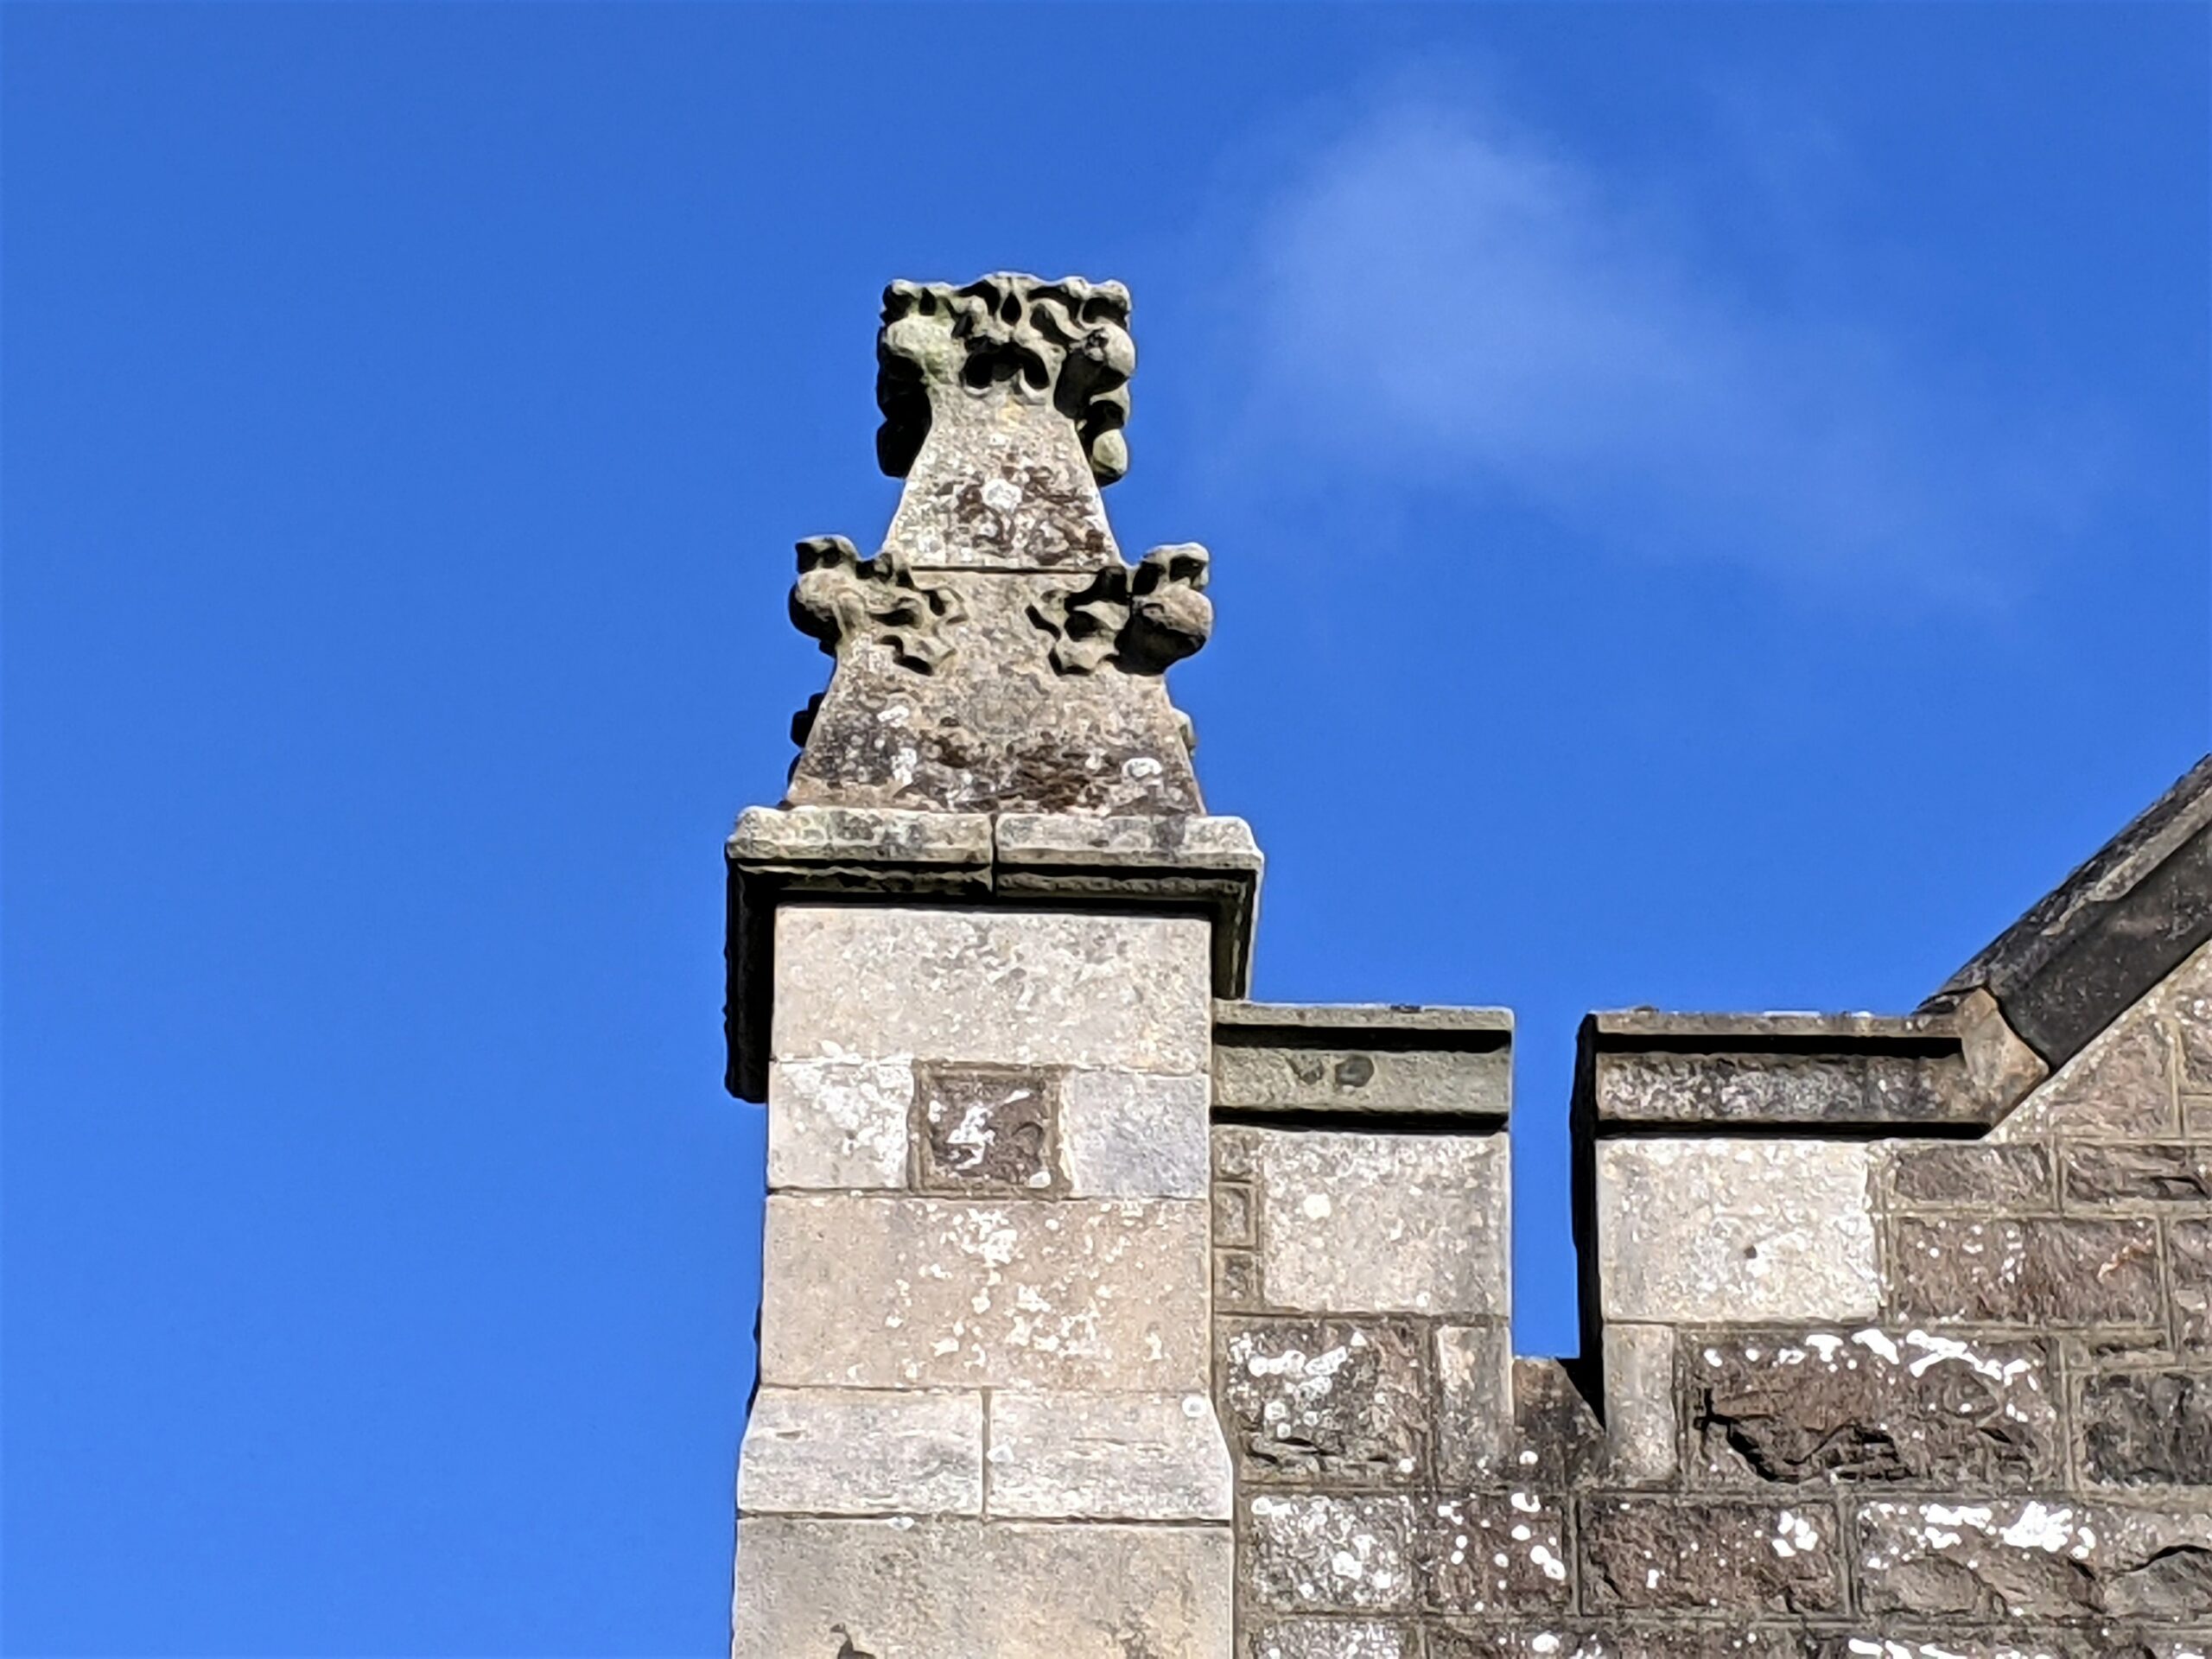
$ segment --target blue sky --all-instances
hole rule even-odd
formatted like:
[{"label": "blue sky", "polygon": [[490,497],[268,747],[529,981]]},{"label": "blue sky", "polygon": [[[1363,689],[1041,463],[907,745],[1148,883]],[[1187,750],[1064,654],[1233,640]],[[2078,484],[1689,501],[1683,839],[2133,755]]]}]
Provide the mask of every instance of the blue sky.
[{"label": "blue sky", "polygon": [[2208,561],[2207,11],[2177,4],[1103,9],[15,5],[3,30],[5,691],[4,1646],[9,1655],[711,1655],[723,1639],[732,1459],[751,1371],[762,1122],[720,1091],[721,837],[737,808],[779,793],[789,717],[827,668],[783,615],[796,537],[880,534],[894,492],[873,469],[872,321],[882,283],[1010,267],[1122,278],[1136,296],[1132,474],[1108,499],[1126,546],[1199,538],[1215,552],[1217,637],[1175,677],[1213,807],[1249,817],[1269,855],[1256,988],[1269,998],[1505,1002],[1519,1011],[1516,1283],[1524,1350],[1573,1343],[1563,1121],[1575,1020],[1592,1006],[1907,1007],[2196,759],[2212,734],[2212,566]]}]

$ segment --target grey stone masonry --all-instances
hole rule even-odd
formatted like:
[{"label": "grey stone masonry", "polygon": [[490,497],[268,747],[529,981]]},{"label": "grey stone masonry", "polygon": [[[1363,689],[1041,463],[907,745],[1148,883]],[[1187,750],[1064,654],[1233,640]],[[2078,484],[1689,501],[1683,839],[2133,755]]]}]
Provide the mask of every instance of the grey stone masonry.
[{"label": "grey stone masonry", "polygon": [[1243,822],[1207,814],[1165,674],[1210,632],[1205,550],[1178,543],[1125,563],[1099,495],[1128,465],[1129,296],[1116,284],[997,275],[963,286],[893,284],[879,335],[880,462],[906,486],[876,553],[833,536],[801,542],[791,616],[836,661],[828,689],[794,722],[802,747],[783,804],[746,811],[728,841],[729,1086],[768,1108],[760,1368],[738,1468],[734,1659],[2212,1659],[2212,760],[2202,764],[1910,1014],[1599,1013],[1582,1027],[1570,1112],[1582,1353],[1564,1362],[1512,1352],[1512,1018],[1501,1010],[1248,1001],[1261,856]]}]

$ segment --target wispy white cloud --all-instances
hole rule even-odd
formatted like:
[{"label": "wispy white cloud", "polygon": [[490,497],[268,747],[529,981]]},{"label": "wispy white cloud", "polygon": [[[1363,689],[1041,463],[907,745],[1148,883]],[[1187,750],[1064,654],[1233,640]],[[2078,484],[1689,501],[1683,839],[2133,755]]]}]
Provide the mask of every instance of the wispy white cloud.
[{"label": "wispy white cloud", "polygon": [[1875,318],[1766,295],[1721,264],[1675,202],[1638,195],[1536,134],[1463,105],[1402,97],[1375,110],[1309,157],[1263,208],[1250,245],[1261,318],[1255,418],[1272,428],[1271,453],[1313,451],[1395,483],[1484,491],[1558,518],[1626,552],[1723,560],[1822,588],[1874,582],[1921,601],[1994,608],[2071,536],[2106,489],[2110,444],[2095,421],[1973,385],[1958,366],[1930,363]]}]

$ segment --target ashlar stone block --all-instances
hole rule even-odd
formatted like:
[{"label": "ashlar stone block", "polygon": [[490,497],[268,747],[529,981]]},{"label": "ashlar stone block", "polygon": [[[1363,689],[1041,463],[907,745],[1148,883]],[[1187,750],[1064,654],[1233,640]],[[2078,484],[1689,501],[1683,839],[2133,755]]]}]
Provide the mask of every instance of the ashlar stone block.
[{"label": "ashlar stone block", "polygon": [[1770,1504],[1673,1502],[1657,1497],[1588,1500],[1582,1506],[1580,1535],[1586,1604],[1594,1611],[1629,1610],[1808,1615],[1838,1611],[1844,1605],[1842,1554],[1835,1512],[1817,1500],[1793,1504]]},{"label": "ashlar stone block", "polygon": [[2155,1325],[2162,1320],[2157,1225],[2149,1217],[1976,1219],[1963,1216],[1945,1218],[1900,1217],[1894,1224],[1893,1287],[1899,1310],[1911,1318],[2068,1328]]},{"label": "ashlar stone block", "polygon": [[1242,1475],[1248,1483],[1364,1486],[1413,1484],[1425,1471],[1429,1413],[1422,1386],[1418,1335],[1411,1327],[1393,1321],[1304,1319],[1228,1322],[1223,1332],[1218,1374],[1225,1420]]},{"label": "ashlar stone block", "polygon": [[1209,1188],[1208,1082],[1203,1076],[1163,1076],[1142,1073],[1079,1071],[1066,1074],[1062,1090],[1061,1154],[1068,1190],[1077,1197],[1206,1198]]},{"label": "ashlar stone block", "polygon": [[1789,1140],[1640,1138],[1603,1141],[1598,1147],[1599,1245],[1605,1318],[1632,1323],[1679,1324],[1870,1319],[1878,1309],[1880,1291],[1869,1184],[1871,1147],[1866,1143]]},{"label": "ashlar stone block", "polygon": [[1420,1601],[1415,1565],[1416,1516],[1412,1500],[1403,1496],[1351,1497],[1261,1494],[1245,1499],[1246,1585],[1260,1606],[1274,1611],[1412,1612]]},{"label": "ashlar stone block", "polygon": [[1208,1373],[1206,1209],[1200,1200],[945,1199],[906,1196],[779,1194],[768,1198],[764,1255],[761,1376],[780,1386],[1071,1388],[1174,1391],[1204,1388]]},{"label": "ashlar stone block", "polygon": [[992,1397],[987,1455],[990,1471],[989,1513],[995,1516],[1158,1521],[1228,1521],[1231,1512],[1231,1478],[1228,1452],[1210,1401],[1202,1395],[1001,1391]]},{"label": "ashlar stone block", "polygon": [[1093,1524],[937,1519],[840,1520],[760,1516],[740,1521],[733,1659],[983,1659],[987,1656],[1049,1656],[1051,1659],[1129,1659],[1133,1650],[1191,1659],[1230,1659],[1233,1549],[1229,1527]]},{"label": "ashlar stone block", "polygon": [[982,1504],[983,1408],[982,1394],[972,1391],[899,1391],[763,1388],[753,1402],[741,1453],[737,1503],[745,1514],[787,1513],[853,1516],[905,1514],[981,1515]]},{"label": "ashlar stone block", "polygon": [[1503,1317],[1510,1311],[1509,1151],[1503,1135],[1449,1135],[1266,1131],[1257,1136],[1262,1284],[1269,1301],[1292,1310]]},{"label": "ashlar stone block", "polygon": [[1997,1500],[1902,1501],[1862,1504],[1856,1524],[1861,1606],[1868,1614],[1980,1621],[1996,1618],[2074,1619],[2094,1615],[2200,1621],[2212,1616],[2212,1512],[2091,1505],[2058,1496]]},{"label": "ashlar stone block", "polygon": [[767,1176],[771,1189],[895,1189],[907,1185],[908,1122],[914,1090],[913,1069],[905,1062],[813,1059],[772,1064],[768,1082]]},{"label": "ashlar stone block", "polygon": [[778,1058],[925,1058],[1017,1065],[1053,1065],[1198,1075],[1205,1071],[1211,1025],[1210,924],[1192,917],[785,904],[777,913],[773,1054]]}]

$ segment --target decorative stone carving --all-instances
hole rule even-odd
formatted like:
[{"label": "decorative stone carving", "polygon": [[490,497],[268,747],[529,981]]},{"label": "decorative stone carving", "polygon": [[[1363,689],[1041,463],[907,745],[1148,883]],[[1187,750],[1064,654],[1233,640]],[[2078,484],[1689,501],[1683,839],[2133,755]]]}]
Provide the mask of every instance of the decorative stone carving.
[{"label": "decorative stone carving", "polygon": [[798,576],[789,598],[792,623],[834,657],[847,640],[884,645],[899,664],[925,674],[931,671],[952,651],[944,625],[961,620],[965,613],[950,588],[919,584],[896,553],[888,550],[871,559],[861,559],[853,543],[840,535],[808,537],[797,543]]},{"label": "decorative stone carving", "polygon": [[1030,607],[1031,618],[1055,640],[1049,653],[1054,670],[1063,674],[1090,674],[1109,662],[1126,671],[1154,675],[1202,648],[1212,628],[1212,606],[1203,592],[1210,578],[1210,555],[1201,544],[1193,543],[1165,545],[1151,550],[1134,570],[1118,563],[1105,568],[1081,589],[1048,593]]},{"label": "decorative stone carving", "polygon": [[1126,385],[1135,366],[1128,291],[1117,282],[1093,283],[1076,276],[1052,283],[1018,273],[994,273],[963,285],[894,282],[886,289],[879,349],[878,402],[885,417],[877,439],[880,465],[891,476],[906,477],[931,427],[929,383],[955,381],[976,390],[1004,384],[1026,401],[1048,402],[1077,426],[1093,476],[1103,485],[1124,475],[1129,461],[1122,429],[1130,410]]}]

